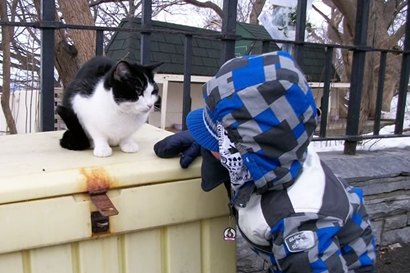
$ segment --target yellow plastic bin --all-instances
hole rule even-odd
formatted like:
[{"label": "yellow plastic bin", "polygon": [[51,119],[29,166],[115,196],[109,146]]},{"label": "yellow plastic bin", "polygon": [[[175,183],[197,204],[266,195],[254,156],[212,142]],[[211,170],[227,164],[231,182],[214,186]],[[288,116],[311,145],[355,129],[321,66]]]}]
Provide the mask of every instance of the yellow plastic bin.
[{"label": "yellow plastic bin", "polygon": [[227,273],[236,271],[235,242],[223,240],[223,231],[229,224],[226,191],[221,187],[209,193],[202,192],[200,186],[200,159],[185,171],[179,167],[178,159],[159,159],[153,152],[153,144],[168,135],[168,132],[146,124],[135,135],[141,150],[134,154],[127,154],[115,149],[113,155],[107,158],[94,158],[91,150],[78,152],[63,150],[58,143],[63,131],[0,137],[0,272],[15,273],[180,273]]}]

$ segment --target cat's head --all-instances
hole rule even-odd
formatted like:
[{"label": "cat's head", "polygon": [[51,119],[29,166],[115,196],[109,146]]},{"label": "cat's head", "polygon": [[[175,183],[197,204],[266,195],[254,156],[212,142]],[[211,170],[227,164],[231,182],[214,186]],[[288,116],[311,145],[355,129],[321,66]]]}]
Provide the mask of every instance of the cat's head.
[{"label": "cat's head", "polygon": [[119,61],[111,70],[106,81],[107,90],[112,88],[113,97],[114,101],[118,104],[121,110],[134,113],[143,113],[152,111],[159,97],[158,91],[159,93],[158,87],[154,80],[154,74],[156,70],[162,63],[143,66],[138,64],[125,61]]}]

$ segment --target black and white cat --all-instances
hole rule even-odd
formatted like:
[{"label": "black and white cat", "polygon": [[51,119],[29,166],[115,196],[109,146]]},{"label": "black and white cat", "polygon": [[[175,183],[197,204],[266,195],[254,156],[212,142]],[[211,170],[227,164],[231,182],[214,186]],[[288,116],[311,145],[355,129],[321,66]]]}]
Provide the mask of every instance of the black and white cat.
[{"label": "black and white cat", "polygon": [[65,122],[67,129],[60,141],[60,145],[64,148],[72,150],[84,150],[93,147],[93,154],[98,157],[109,157],[112,153],[112,146],[119,146],[122,151],[128,153],[137,152],[139,148],[132,135],[147,121],[148,117],[159,97],[157,85],[154,81],[154,71],[160,64],[144,66],[123,61],[116,63],[107,57],[93,57],[81,67],[76,76],[64,92],[62,106],[57,106],[57,112]]}]

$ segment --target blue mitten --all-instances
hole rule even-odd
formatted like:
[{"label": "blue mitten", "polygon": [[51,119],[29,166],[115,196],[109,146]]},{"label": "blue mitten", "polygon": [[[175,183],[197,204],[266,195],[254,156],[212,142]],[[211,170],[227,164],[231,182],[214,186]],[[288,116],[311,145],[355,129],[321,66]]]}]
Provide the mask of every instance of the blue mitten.
[{"label": "blue mitten", "polygon": [[165,158],[169,158],[173,157],[180,156],[180,164],[182,168],[187,168],[201,153],[201,149],[200,145],[196,143],[189,132],[190,131],[182,131],[169,136],[158,142],[154,146],[154,151],[158,157]]}]

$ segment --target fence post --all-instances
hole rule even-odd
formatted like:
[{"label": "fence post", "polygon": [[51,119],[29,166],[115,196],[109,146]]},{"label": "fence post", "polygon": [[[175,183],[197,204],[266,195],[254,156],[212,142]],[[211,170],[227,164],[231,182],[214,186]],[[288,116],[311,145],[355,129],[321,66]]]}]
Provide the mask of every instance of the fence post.
[{"label": "fence post", "polygon": [[296,15],[296,19],[295,48],[295,59],[299,66],[303,66],[303,49],[305,38],[306,18],[307,0],[298,0]]},{"label": "fence post", "polygon": [[191,110],[191,72],[192,50],[192,35],[185,35],[184,46],[184,71],[183,94],[183,103],[182,122],[182,126],[183,130],[187,130],[186,119],[186,118],[188,114]]},{"label": "fence post", "polygon": [[356,152],[357,140],[354,138],[358,136],[359,129],[361,97],[362,93],[364,69],[366,52],[367,36],[368,20],[370,1],[368,0],[364,0],[362,1],[357,1],[356,21],[355,30],[354,44],[356,47],[353,53],[353,58],[351,76],[351,86],[349,92],[348,110],[347,119],[346,134],[349,139],[346,140],[344,146],[344,154],[354,155]]},{"label": "fence post", "polygon": [[404,115],[405,113],[406,98],[408,89],[409,76],[410,66],[410,60],[409,56],[410,52],[410,12],[409,10],[410,6],[410,2],[407,2],[407,10],[405,32],[404,47],[404,51],[402,59],[401,76],[400,74],[399,90],[397,106],[396,118],[394,134],[402,134],[403,132]]},{"label": "fence post", "polygon": [[53,28],[45,26],[45,24],[54,22],[56,10],[54,0],[41,0],[41,19],[42,23],[41,32],[41,39],[40,76],[41,95],[40,112],[41,117],[40,130],[43,131],[54,131],[54,60],[55,36]]},{"label": "fence post", "polygon": [[103,55],[104,47],[103,49],[104,37],[104,31],[99,29],[99,30],[96,31],[96,46],[95,55],[97,56],[101,56]]},{"label": "fence post", "polygon": [[320,132],[320,137],[326,137],[326,131],[328,114],[329,102],[330,92],[331,68],[333,57],[333,47],[326,47],[325,50],[326,50],[325,55],[324,80],[323,95],[321,101],[321,107],[322,113],[321,111]]},{"label": "fence post", "polygon": [[143,0],[142,5],[142,12],[141,29],[142,27],[141,36],[141,45],[140,56],[141,64],[146,65],[150,63],[151,61],[151,41],[150,39],[152,23],[152,0]]},{"label": "fence post", "polygon": [[262,53],[266,53],[270,51],[270,42],[269,40],[265,40],[263,41],[262,42]]},{"label": "fence post", "polygon": [[223,13],[224,15],[222,19],[222,48],[221,65],[226,62],[226,61],[235,57],[235,39],[236,27],[237,5],[237,0],[223,0]]},{"label": "fence post", "polygon": [[377,93],[376,102],[375,115],[375,119],[373,129],[373,135],[379,135],[380,130],[381,116],[382,106],[383,100],[384,80],[386,68],[387,51],[381,51],[380,54],[379,71],[378,78]]}]

